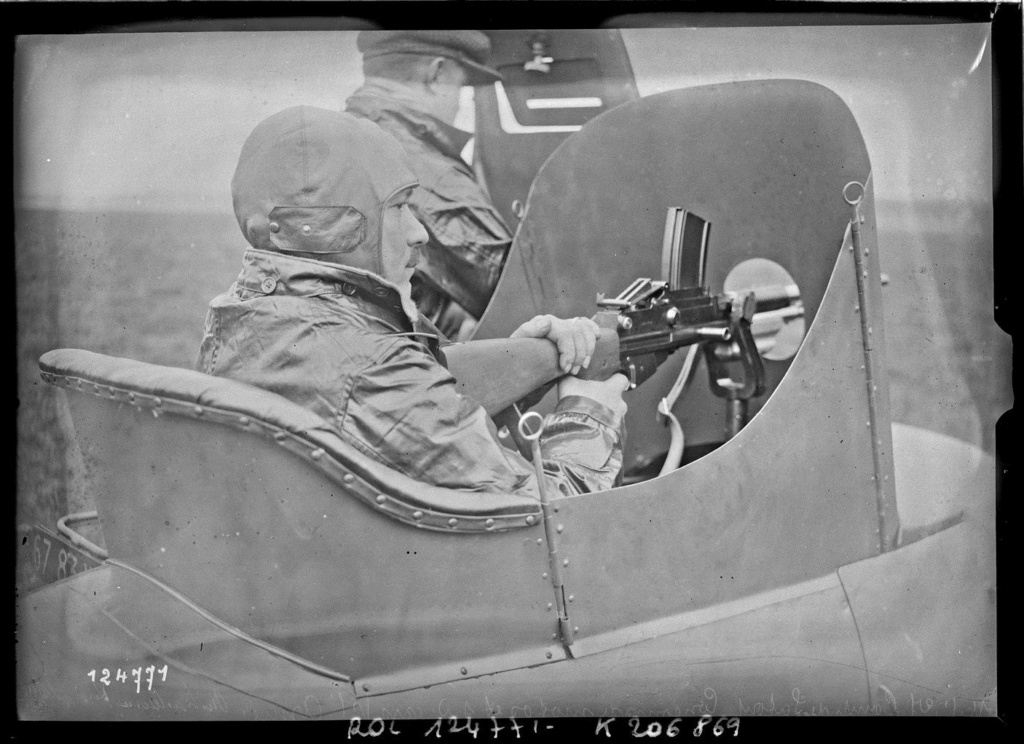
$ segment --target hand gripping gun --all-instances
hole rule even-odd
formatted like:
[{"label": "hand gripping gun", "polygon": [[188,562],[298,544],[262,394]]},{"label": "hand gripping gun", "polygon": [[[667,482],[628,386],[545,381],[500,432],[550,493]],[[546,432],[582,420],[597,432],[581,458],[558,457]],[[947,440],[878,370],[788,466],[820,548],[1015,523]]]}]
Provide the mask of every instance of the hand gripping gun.
[{"label": "hand gripping gun", "polygon": [[[645,381],[676,349],[702,343],[713,394],[729,401],[733,434],[745,419],[746,400],[765,391],[765,375],[761,357],[750,327],[755,313],[787,307],[793,299],[788,287],[779,287],[778,297],[766,291],[711,294],[703,283],[710,223],[678,207],[668,208],[662,252],[662,272],[665,280],[638,279],[612,300],[597,294],[598,312],[593,318],[602,329],[589,367],[578,374],[581,379],[606,379],[620,372],[628,377],[632,389]],[[445,347],[445,354],[460,391],[480,402],[491,416],[498,413],[561,376],[554,345],[543,339],[493,339]],[[742,374],[738,380],[732,377],[727,366],[738,361]]]},{"label": "hand gripping gun", "polygon": [[[751,331],[751,320],[760,305],[752,292],[712,295],[703,286],[669,291],[666,282],[638,279],[613,300],[598,295],[600,310],[593,319],[602,327],[589,368],[580,370],[579,378],[604,380],[621,371],[629,379],[631,389],[646,381],[675,350],[694,344],[703,344],[713,394],[731,401],[744,401],[765,391],[765,377],[761,357]],[[558,354],[553,344],[543,339],[494,339],[444,348],[450,368],[459,383],[459,391],[477,399],[492,416],[563,374],[558,367]],[[734,380],[727,366],[738,361],[743,373],[740,380]]]}]

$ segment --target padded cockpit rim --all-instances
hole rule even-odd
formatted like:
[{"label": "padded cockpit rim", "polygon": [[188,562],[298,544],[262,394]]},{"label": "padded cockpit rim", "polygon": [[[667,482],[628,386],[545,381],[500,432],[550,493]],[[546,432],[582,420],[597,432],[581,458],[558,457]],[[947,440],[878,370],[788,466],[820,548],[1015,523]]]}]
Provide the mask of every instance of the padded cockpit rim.
[{"label": "padded cockpit rim", "polygon": [[509,494],[457,491],[424,484],[373,461],[343,441],[320,416],[276,394],[242,383],[189,370],[165,367],[73,349],[59,349],[45,353],[39,361],[43,380],[53,385],[92,394],[116,402],[127,403],[139,409],[148,408],[158,417],[164,412],[228,425],[269,438],[303,458],[356,498],[402,522],[426,529],[454,532],[495,532],[534,526],[540,522],[540,504],[528,498]]}]

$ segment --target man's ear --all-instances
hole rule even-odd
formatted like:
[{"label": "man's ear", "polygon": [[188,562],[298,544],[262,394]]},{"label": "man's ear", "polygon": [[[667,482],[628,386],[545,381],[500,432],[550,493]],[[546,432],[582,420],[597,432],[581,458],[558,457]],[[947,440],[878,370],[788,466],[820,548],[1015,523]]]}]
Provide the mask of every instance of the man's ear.
[{"label": "man's ear", "polygon": [[428,87],[432,87],[442,80],[443,82],[443,77],[446,72],[445,68],[448,61],[445,57],[434,57],[428,64],[426,74],[425,82]]}]

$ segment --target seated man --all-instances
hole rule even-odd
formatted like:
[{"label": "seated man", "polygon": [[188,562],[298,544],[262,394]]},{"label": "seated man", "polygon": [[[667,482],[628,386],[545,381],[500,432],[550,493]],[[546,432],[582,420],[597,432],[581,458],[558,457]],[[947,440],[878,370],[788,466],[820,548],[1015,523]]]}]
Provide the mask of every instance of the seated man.
[{"label": "seated man", "polygon": [[451,338],[466,339],[490,300],[512,242],[512,234],[469,165],[460,156],[472,135],[455,127],[462,86],[488,84],[500,79],[500,73],[484,64],[490,52],[490,40],[483,32],[471,30],[405,30],[397,31],[361,31],[356,43],[363,56],[364,84],[346,100],[346,111],[371,120],[401,142],[419,183],[409,202],[415,216],[425,226],[428,235],[412,284],[417,307]]},{"label": "seated man", "polygon": [[[499,444],[493,422],[478,403],[457,393],[455,380],[443,365],[442,336],[419,317],[411,298],[410,280],[426,233],[407,205],[417,182],[398,143],[372,123],[349,114],[299,106],[268,117],[255,128],[244,145],[231,187],[237,220],[249,244],[239,276],[228,292],[212,300],[198,362],[200,371],[239,380],[277,393],[324,416],[346,441],[369,456],[416,479],[454,489],[538,495],[534,470],[524,458]],[[541,450],[552,494],[603,490],[613,486],[622,464],[620,429],[626,406],[621,396],[628,384],[621,374],[602,382],[580,380],[570,374],[558,380],[558,404],[547,422]],[[523,325],[514,335],[550,338],[559,347],[561,369],[572,373],[589,363],[598,330],[590,319],[561,320],[542,315]]]}]

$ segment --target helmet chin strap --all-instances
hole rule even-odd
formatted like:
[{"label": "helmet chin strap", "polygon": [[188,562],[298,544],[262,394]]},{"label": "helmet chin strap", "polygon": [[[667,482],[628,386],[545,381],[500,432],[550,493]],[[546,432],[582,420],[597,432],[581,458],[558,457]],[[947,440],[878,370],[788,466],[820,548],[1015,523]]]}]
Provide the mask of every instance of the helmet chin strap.
[{"label": "helmet chin strap", "polygon": [[411,296],[411,283],[405,282],[399,289],[399,293],[404,311],[411,321],[415,321],[419,316],[419,312],[417,307]]}]

